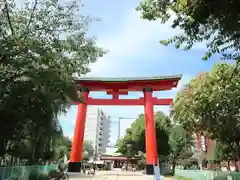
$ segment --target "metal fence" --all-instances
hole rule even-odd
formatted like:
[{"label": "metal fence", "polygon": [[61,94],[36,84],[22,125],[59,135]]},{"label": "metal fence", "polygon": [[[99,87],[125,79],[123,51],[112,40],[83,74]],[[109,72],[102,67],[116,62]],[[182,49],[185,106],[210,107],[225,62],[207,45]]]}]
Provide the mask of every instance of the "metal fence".
[{"label": "metal fence", "polygon": [[33,175],[34,174],[35,176],[41,174],[47,174],[51,171],[56,169],[57,167],[57,165],[43,165],[41,166],[23,166],[5,167],[1,167],[0,170],[0,180],[28,180],[31,174]]},{"label": "metal fence", "polygon": [[189,170],[182,170],[176,169],[175,174],[177,176],[185,177],[187,178],[191,178],[193,180],[240,180],[240,172],[231,172],[215,171],[211,171]]}]

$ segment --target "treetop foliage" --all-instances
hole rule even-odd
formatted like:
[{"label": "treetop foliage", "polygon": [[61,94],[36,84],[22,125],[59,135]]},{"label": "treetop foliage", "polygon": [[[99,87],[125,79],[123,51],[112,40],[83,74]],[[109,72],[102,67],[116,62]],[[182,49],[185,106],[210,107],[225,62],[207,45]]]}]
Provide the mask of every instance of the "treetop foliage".
[{"label": "treetop foliage", "polygon": [[239,150],[240,136],[240,120],[239,122],[240,113],[239,108],[240,104],[240,94],[239,90],[240,80],[240,75],[238,72],[233,76],[232,72],[234,71],[235,67],[234,65],[224,64],[216,64],[210,72],[201,74],[191,81],[186,88],[179,92],[174,100],[171,114],[174,120],[178,122],[184,126],[188,131],[193,132],[202,133],[206,136],[218,141],[223,146],[228,145],[232,149],[234,157],[240,157]]},{"label": "treetop foliage", "polygon": [[162,24],[166,22],[173,17],[172,28],[180,28],[183,32],[183,34],[178,35],[166,40],[160,40],[161,44],[167,45],[174,42],[176,48],[183,48],[184,50],[188,50],[192,48],[194,44],[199,43],[206,42],[207,52],[203,58],[205,60],[209,59],[213,54],[217,53],[221,55],[222,59],[229,60],[237,60],[239,63],[240,55],[240,13],[238,8],[240,5],[240,1],[238,0],[227,1],[221,0],[216,1],[208,0],[143,0],[137,8],[142,14],[142,19],[153,20],[160,20]]},{"label": "treetop foliage", "polygon": [[50,147],[49,141],[55,141],[54,135],[61,130],[58,120],[59,113],[63,113],[71,105],[72,101],[80,101],[79,95],[76,92],[76,88],[74,84],[74,76],[81,76],[90,71],[88,64],[94,62],[105,53],[103,49],[97,46],[94,38],[87,36],[87,30],[88,26],[92,21],[91,17],[80,13],[82,4],[72,1],[62,3],[56,0],[43,0],[25,1],[20,5],[14,1],[6,0],[4,9],[0,15],[0,76],[1,80],[0,87],[0,115],[1,119],[0,138],[1,155],[8,153],[18,142],[30,143],[33,148],[31,159],[35,162],[38,152],[34,151],[45,143]]}]

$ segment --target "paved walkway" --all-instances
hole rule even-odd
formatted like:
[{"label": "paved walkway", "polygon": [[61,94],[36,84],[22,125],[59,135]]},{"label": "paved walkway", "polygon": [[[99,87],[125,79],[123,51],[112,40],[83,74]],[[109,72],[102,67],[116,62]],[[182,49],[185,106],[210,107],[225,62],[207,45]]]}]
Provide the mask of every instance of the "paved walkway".
[{"label": "paved walkway", "polygon": [[[124,172],[118,171],[114,170],[116,171],[97,171],[95,175],[94,176],[88,175],[82,175],[78,173],[69,173],[70,179],[71,180],[152,180],[156,179],[152,176],[143,175],[141,172]],[[174,180],[174,178],[161,177],[161,180]]]}]

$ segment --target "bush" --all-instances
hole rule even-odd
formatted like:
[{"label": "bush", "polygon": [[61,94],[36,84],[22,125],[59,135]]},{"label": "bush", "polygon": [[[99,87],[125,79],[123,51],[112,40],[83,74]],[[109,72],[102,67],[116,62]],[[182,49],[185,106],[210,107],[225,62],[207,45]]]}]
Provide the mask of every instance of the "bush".
[{"label": "bush", "polygon": [[172,169],[167,168],[163,173],[162,171],[162,175],[165,176],[173,176],[173,172]]},{"label": "bush", "polygon": [[240,179],[240,173],[238,172],[230,172],[224,175],[221,175],[214,178],[213,180],[225,180],[229,178],[227,177],[231,177],[233,180],[237,179],[235,180]]},{"label": "bush", "polygon": [[13,175],[9,178],[12,180],[21,180],[21,177],[20,177],[16,175]]},{"label": "bush", "polygon": [[164,176],[173,176],[173,173],[171,171],[168,171],[161,174]]},{"label": "bush", "polygon": [[41,174],[34,172],[32,173],[31,173],[28,179],[29,180],[50,180],[50,177],[46,174],[41,173]]},{"label": "bush", "polygon": [[181,176],[176,176],[176,180],[194,180],[192,178],[188,178]]}]

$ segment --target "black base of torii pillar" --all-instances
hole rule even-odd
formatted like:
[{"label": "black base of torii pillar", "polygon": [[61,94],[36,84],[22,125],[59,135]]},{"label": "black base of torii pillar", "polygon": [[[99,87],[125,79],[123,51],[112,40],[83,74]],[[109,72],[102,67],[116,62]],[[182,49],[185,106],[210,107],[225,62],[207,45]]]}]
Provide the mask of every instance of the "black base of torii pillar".
[{"label": "black base of torii pillar", "polygon": [[154,175],[154,166],[151,164],[146,164],[145,167],[145,174],[148,175]]}]

